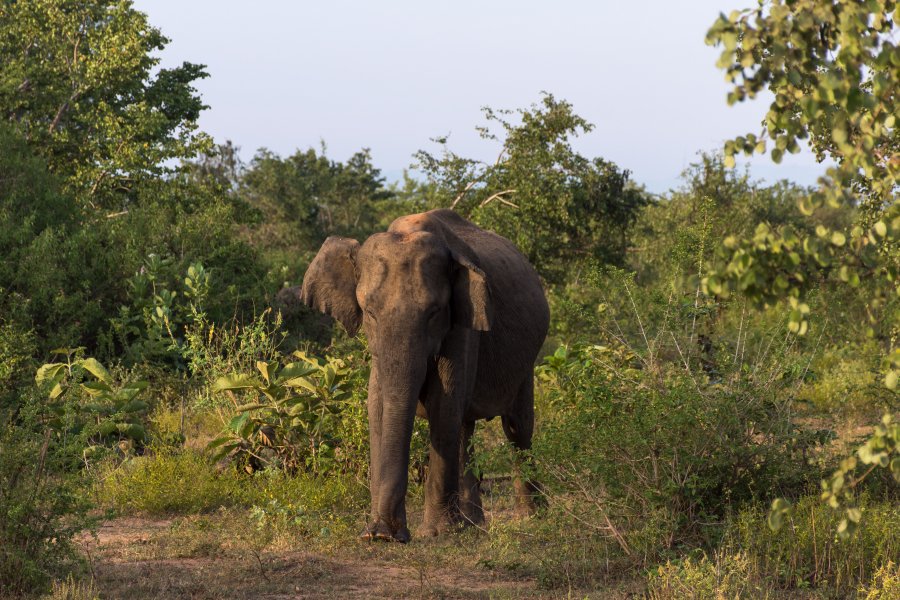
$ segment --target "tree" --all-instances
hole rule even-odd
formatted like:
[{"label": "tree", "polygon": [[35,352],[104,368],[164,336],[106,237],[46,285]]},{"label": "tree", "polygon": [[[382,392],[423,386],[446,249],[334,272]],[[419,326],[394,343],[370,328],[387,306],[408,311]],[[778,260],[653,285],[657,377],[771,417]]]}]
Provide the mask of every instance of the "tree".
[{"label": "tree", "polygon": [[290,240],[311,247],[316,246],[331,234],[361,238],[375,231],[379,216],[378,203],[393,197],[393,193],[384,187],[384,180],[379,170],[372,165],[369,150],[364,149],[356,153],[344,163],[328,159],[324,146],[318,154],[314,149],[296,152],[285,159],[265,149],[258,151],[241,178],[240,195],[251,205],[262,211],[265,221],[270,224],[290,223],[289,231],[282,233]]},{"label": "tree", "polygon": [[[540,104],[516,111],[483,109],[489,125],[477,128],[483,139],[501,142],[501,149],[495,163],[489,164],[459,156],[448,149],[446,137],[435,139],[443,148],[439,157],[422,150],[416,154],[418,166],[444,193],[443,202],[479,224],[512,240],[549,282],[560,283],[575,263],[593,260],[620,265],[624,258],[628,231],[640,210],[648,201],[647,195],[630,183],[628,172],[601,158],[588,159],[573,150],[569,138],[592,131],[593,125],[574,113],[572,105],[545,93]],[[499,125],[501,133],[490,132],[491,124]],[[509,117],[518,114],[517,123]]]},{"label": "tree", "polygon": [[[817,286],[845,284],[866,289],[869,301],[869,323],[860,323],[885,345],[885,386],[895,391],[900,373],[900,349],[895,345],[900,329],[898,305],[900,266],[900,203],[900,132],[896,126],[900,109],[900,46],[896,45],[900,6],[895,0],[844,1],[836,0],[773,0],[758,7],[720,16],[708,33],[707,42],[724,46],[719,65],[733,84],[728,103],[746,101],[767,90],[775,96],[765,117],[764,131],[739,137],[725,144],[726,160],[733,164],[735,153],[765,152],[769,147],[772,160],[779,163],[784,152],[797,152],[803,139],[819,157],[836,161],[819,182],[819,188],[798,203],[801,211],[810,217],[825,205],[840,210],[861,209],[855,223],[847,228],[816,227],[811,235],[788,226],[776,230],[761,223],[752,238],[728,238],[719,270],[706,280],[707,290],[722,296],[738,291],[765,304],[787,299],[791,305],[790,331],[803,335],[809,327],[806,294]],[[879,466],[889,468],[900,482],[900,426],[887,414],[870,439],[825,483],[823,497],[836,507],[850,501],[838,533],[849,534],[861,516],[852,505],[851,490],[868,472]],[[787,505],[778,501],[770,517],[770,524],[779,525]],[[859,478],[852,474],[861,467],[866,469]]]},{"label": "tree", "polygon": [[129,0],[30,0],[3,2],[0,9],[0,116],[18,126],[30,144],[44,156],[52,172],[62,177],[68,190],[87,207],[122,208],[139,181],[172,172],[171,160],[191,157],[207,144],[207,137],[196,133],[198,117],[204,106],[192,84],[206,75],[203,66],[190,63],[151,74],[160,61],[153,55],[170,41],[148,23],[146,15],[135,10]]}]

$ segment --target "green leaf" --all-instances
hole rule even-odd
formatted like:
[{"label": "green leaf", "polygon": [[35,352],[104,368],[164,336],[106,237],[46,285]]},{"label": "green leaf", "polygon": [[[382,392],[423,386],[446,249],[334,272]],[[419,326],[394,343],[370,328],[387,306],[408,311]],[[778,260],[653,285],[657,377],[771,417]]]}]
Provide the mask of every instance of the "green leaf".
[{"label": "green leaf", "polygon": [[81,366],[101,381],[110,385],[113,381],[112,378],[107,370],[100,362],[93,358],[88,358],[81,361]]},{"label": "green leaf", "polygon": [[221,436],[214,439],[207,444],[206,449],[208,450],[212,450],[227,443],[235,441],[233,437],[229,436]]},{"label": "green leaf", "polygon": [[284,383],[284,385],[291,387],[300,387],[305,389],[309,391],[314,394],[319,394],[319,388],[312,382],[305,378],[297,378],[291,380]]},{"label": "green leaf", "polygon": [[894,370],[890,370],[886,375],[884,381],[884,386],[891,390],[896,390],[898,382],[898,371]]},{"label": "green leaf", "polygon": [[259,380],[249,375],[241,374],[231,375],[221,377],[215,381],[211,389],[214,392],[220,392],[229,390],[261,388],[262,384]]},{"label": "green leaf", "polygon": [[877,235],[883,238],[887,236],[887,227],[884,221],[879,221],[874,224],[873,228]]},{"label": "green leaf", "polygon": [[240,434],[240,432],[249,419],[249,415],[246,413],[241,413],[243,414],[236,415],[231,419],[228,425],[228,429],[232,431],[237,434]]},{"label": "green leaf", "polygon": [[277,363],[273,361],[268,362],[264,361],[257,361],[256,366],[262,375],[266,383],[271,383],[271,379],[270,374],[274,373],[274,371],[277,367]]},{"label": "green leaf", "polygon": [[95,381],[93,382],[86,382],[81,384],[82,389],[90,395],[95,397],[100,395],[111,394],[114,390],[108,385],[101,381]]},{"label": "green leaf", "polygon": [[318,370],[316,367],[308,364],[300,363],[289,363],[282,368],[277,377],[277,383],[288,385],[289,381],[299,377],[304,377]]}]

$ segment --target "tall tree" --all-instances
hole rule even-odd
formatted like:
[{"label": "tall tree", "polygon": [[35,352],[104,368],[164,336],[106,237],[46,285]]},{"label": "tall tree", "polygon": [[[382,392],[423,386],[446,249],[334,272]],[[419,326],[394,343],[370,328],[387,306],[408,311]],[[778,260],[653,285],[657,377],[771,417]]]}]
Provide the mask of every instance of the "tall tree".
[{"label": "tall tree", "polygon": [[[647,195],[630,183],[628,172],[601,158],[587,159],[572,148],[570,139],[592,130],[593,126],[574,112],[572,105],[545,93],[540,104],[516,111],[483,109],[489,126],[477,128],[482,138],[500,143],[501,148],[496,162],[489,164],[462,157],[449,150],[446,137],[437,139],[443,150],[437,156],[425,151],[417,152],[418,168],[424,171],[431,182],[444,191],[444,204],[514,241],[548,281],[561,282],[576,262],[590,260],[616,264],[623,261],[628,232],[642,206],[648,202]],[[491,125],[500,127],[497,133],[490,130]]]},{"label": "tall tree", "polygon": [[240,194],[243,199],[261,211],[269,224],[286,223],[290,225],[286,241],[292,241],[311,247],[316,246],[329,235],[363,237],[375,230],[379,215],[378,203],[392,197],[394,193],[384,187],[384,179],[378,169],[373,166],[368,148],[357,152],[344,163],[328,159],[324,146],[319,152],[313,149],[298,151],[285,159],[265,149],[258,151],[241,178]]},{"label": "tall tree", "polygon": [[146,15],[134,9],[130,0],[9,0],[0,4],[0,115],[18,126],[32,146],[45,157],[52,171],[63,178],[69,191],[87,206],[120,208],[140,181],[172,171],[172,159],[191,157],[208,142],[205,136],[197,134],[197,119],[204,106],[192,84],[206,75],[203,66],[186,62],[175,68],[156,69],[160,59],[154,55],[170,41],[148,23]]}]

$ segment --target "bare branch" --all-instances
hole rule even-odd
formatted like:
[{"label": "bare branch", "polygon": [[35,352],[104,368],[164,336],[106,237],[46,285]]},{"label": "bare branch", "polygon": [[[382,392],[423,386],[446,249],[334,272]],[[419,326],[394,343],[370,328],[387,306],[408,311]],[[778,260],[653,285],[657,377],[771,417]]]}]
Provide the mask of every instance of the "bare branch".
[{"label": "bare branch", "polygon": [[478,183],[479,179],[475,179],[468,184],[456,197],[453,201],[450,206],[451,209],[455,208],[465,195]]},{"label": "bare branch", "polygon": [[513,207],[518,208],[516,205],[502,198],[502,196],[513,193],[518,191],[514,189],[508,189],[503,191],[496,193],[492,195],[482,202],[481,201],[480,207],[484,207],[490,202],[495,199],[499,199],[503,203]]}]

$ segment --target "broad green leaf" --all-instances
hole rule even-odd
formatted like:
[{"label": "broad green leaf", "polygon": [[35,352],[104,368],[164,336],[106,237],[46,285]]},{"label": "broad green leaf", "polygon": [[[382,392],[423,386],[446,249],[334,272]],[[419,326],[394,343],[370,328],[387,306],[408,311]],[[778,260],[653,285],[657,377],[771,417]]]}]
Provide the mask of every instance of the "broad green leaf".
[{"label": "broad green leaf", "polygon": [[234,416],[230,421],[228,425],[229,430],[233,431],[234,433],[239,434],[241,430],[249,419],[249,415],[246,413],[242,413]]},{"label": "broad green leaf", "polygon": [[35,381],[40,385],[49,380],[55,380],[60,373],[65,373],[67,365],[64,363],[51,363],[42,365],[37,371],[35,377]]},{"label": "broad green leaf", "polygon": [[91,382],[86,382],[81,384],[82,389],[92,396],[97,396],[106,394],[110,394],[114,391],[110,386],[102,381],[93,381]]},{"label": "broad green leaf", "polygon": [[225,376],[217,379],[211,388],[213,392],[220,392],[230,390],[259,388],[262,387],[261,381],[249,375],[241,374]]},{"label": "broad green leaf", "polygon": [[113,381],[111,376],[107,370],[100,362],[93,358],[87,358],[80,362],[82,367],[101,381],[108,384],[112,384]]},{"label": "broad green leaf", "polygon": [[277,368],[277,364],[273,361],[257,361],[256,366],[262,375],[266,383],[271,383],[271,377],[274,373]]},{"label": "broad green leaf", "polygon": [[282,368],[277,377],[277,383],[288,385],[290,380],[300,377],[304,377],[318,370],[316,367],[309,364],[299,363],[289,363]]}]

